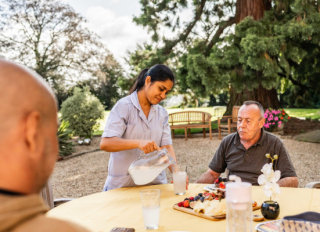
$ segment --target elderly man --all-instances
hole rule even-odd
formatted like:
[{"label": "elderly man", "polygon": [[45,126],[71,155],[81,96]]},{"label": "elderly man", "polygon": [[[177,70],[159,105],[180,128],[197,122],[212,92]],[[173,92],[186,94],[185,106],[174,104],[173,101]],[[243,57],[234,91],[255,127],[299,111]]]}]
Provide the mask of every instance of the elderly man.
[{"label": "elderly man", "polygon": [[255,101],[246,101],[240,108],[238,113],[237,132],[229,135],[223,139],[211,162],[207,171],[203,173],[197,182],[200,183],[212,183],[224,172],[226,168],[229,170],[229,175],[236,175],[241,177],[242,181],[250,182],[254,185],[258,185],[257,179],[261,172],[262,166],[271,161],[265,156],[268,152],[273,156],[278,154],[278,158],[275,162],[274,168],[281,171],[281,177],[277,184],[283,187],[298,187],[298,180],[293,166],[289,156],[282,142],[275,136],[263,130],[263,126],[265,121],[264,116],[264,110],[260,103]]},{"label": "elderly man", "polygon": [[57,158],[58,148],[58,144],[56,135],[57,129],[57,110],[56,101],[53,93],[40,77],[22,67],[7,61],[0,59],[0,175],[0,231],[12,231],[17,232],[28,231],[32,232],[43,231],[87,231],[86,229],[71,223],[47,217],[45,215],[47,208],[40,197],[39,193],[45,184],[53,170],[54,165]]}]

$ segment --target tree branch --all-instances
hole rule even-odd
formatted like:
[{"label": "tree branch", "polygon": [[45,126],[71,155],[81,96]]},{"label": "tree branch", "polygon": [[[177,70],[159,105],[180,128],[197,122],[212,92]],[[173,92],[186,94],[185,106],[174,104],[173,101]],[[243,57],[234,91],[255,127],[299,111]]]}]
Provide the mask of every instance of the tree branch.
[{"label": "tree branch", "polygon": [[219,28],[216,31],[210,42],[209,42],[205,51],[204,55],[207,56],[210,54],[210,50],[211,50],[215,43],[217,43],[220,37],[220,36],[226,28],[236,23],[236,18],[234,17],[230,17],[228,20],[224,21],[223,21],[219,24]]},{"label": "tree branch", "polygon": [[279,73],[277,74],[285,78],[288,78],[292,83],[293,84],[299,86],[303,88],[309,88],[308,86],[304,85],[296,80],[290,75],[286,76],[285,74],[282,74],[285,73],[285,69],[284,71],[283,67],[279,66],[280,67],[283,73]]},{"label": "tree branch", "polygon": [[161,49],[161,54],[164,55],[169,55],[169,54],[173,48],[174,47],[180,42],[186,40],[188,36],[189,35],[196,24],[200,19],[203,12],[204,7],[206,3],[206,0],[201,0],[201,2],[198,6],[196,10],[195,15],[193,21],[189,24],[188,25],[180,37],[175,40],[170,40],[166,41],[165,47]]}]

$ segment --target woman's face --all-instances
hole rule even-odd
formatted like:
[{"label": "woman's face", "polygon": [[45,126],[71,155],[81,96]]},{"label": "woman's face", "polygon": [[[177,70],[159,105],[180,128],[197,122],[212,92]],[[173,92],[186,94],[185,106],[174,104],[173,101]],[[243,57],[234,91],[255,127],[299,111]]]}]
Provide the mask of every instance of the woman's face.
[{"label": "woman's face", "polygon": [[154,105],[159,103],[164,99],[166,98],[167,93],[171,90],[173,86],[173,82],[169,79],[168,79],[165,81],[157,81],[151,82],[151,78],[148,76],[146,79],[145,87],[146,97],[150,104]]}]

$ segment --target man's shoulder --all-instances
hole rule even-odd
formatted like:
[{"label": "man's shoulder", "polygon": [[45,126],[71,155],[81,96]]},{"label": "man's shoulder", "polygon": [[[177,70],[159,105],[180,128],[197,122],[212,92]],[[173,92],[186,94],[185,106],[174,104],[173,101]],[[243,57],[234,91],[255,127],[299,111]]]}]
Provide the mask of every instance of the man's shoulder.
[{"label": "man's shoulder", "polygon": [[56,231],[73,232],[89,232],[89,230],[81,226],[74,223],[65,221],[58,219],[49,217],[46,215],[39,215],[29,220],[15,228],[12,232],[38,232],[43,231],[52,232]]},{"label": "man's shoulder", "polygon": [[221,143],[227,144],[232,143],[237,141],[238,137],[237,131],[236,133],[235,131],[234,133],[229,134],[222,139]]},{"label": "man's shoulder", "polygon": [[282,143],[280,138],[279,137],[275,135],[270,132],[266,131],[262,132],[264,133],[264,139],[269,142],[280,142]]}]

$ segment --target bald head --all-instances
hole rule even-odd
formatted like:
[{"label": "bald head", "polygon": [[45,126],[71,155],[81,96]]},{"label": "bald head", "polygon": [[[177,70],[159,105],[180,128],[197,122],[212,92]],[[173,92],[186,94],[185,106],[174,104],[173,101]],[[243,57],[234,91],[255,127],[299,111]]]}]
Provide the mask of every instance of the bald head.
[{"label": "bald head", "polygon": [[39,192],[46,182],[52,171],[56,160],[58,151],[57,132],[57,107],[55,98],[51,89],[39,75],[19,65],[0,59],[0,144],[0,188],[25,193],[34,193]]},{"label": "bald head", "polygon": [[0,138],[12,127],[14,123],[26,114],[34,110],[38,111],[45,119],[49,117],[52,112],[56,109],[56,102],[54,94],[50,88],[40,76],[33,72],[19,65],[0,59],[0,118],[1,122],[0,127]]}]

